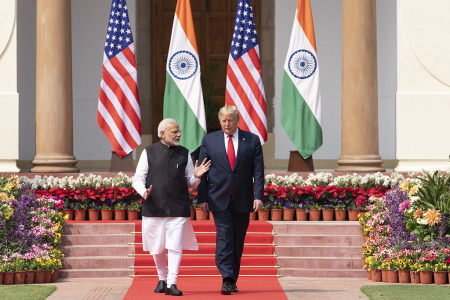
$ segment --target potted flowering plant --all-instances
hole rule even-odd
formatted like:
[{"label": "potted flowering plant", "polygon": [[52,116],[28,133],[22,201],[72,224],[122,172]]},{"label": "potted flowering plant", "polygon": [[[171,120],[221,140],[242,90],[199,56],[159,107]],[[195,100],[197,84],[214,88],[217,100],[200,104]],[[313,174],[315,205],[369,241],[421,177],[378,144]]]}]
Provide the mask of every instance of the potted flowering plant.
[{"label": "potted flowering plant", "polygon": [[320,217],[322,206],[321,204],[316,201],[314,201],[310,206],[309,212],[310,216],[310,221],[320,221]]},{"label": "potted flowering plant", "polygon": [[347,206],[343,200],[338,200],[334,206],[335,211],[335,215],[336,221],[345,221],[346,217],[346,210]]},{"label": "potted flowering plant", "polygon": [[78,200],[74,202],[72,206],[74,210],[74,214],[76,222],[77,221],[81,221],[85,220],[86,209],[88,208],[88,204],[84,201],[80,199],[78,199]]},{"label": "potted flowering plant", "polygon": [[128,220],[137,220],[138,218],[139,211],[141,210],[141,204],[140,199],[134,199],[126,206],[127,212]]},{"label": "potted flowering plant", "polygon": [[113,205],[114,211],[115,220],[125,220],[125,206],[126,206],[124,202],[120,201],[115,201]]},{"label": "potted flowering plant", "polygon": [[294,216],[295,208],[295,203],[288,201],[286,201],[284,206],[283,209],[283,220],[288,221],[292,221]]},{"label": "potted flowering plant", "polygon": [[282,217],[283,207],[284,207],[284,203],[283,199],[277,198],[275,199],[273,199],[273,200],[270,207],[271,216],[271,220],[274,221],[281,221]]}]

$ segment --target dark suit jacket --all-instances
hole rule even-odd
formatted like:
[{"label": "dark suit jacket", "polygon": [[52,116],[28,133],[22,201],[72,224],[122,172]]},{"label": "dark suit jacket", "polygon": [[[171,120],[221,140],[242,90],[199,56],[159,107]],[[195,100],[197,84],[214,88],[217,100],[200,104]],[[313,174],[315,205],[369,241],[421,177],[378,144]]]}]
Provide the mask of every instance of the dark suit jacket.
[{"label": "dark suit jacket", "polygon": [[205,158],[211,161],[211,166],[209,172],[202,177],[201,182],[198,188],[198,203],[208,202],[210,211],[219,212],[224,210],[228,207],[232,190],[233,196],[233,203],[236,210],[241,213],[244,213],[253,211],[253,200],[258,199],[262,200],[264,191],[264,166],[262,149],[259,137],[252,133],[239,129],[238,149],[234,169],[232,171],[229,163],[224,142],[224,132],[220,130],[209,134],[203,139],[199,157],[200,163]]}]

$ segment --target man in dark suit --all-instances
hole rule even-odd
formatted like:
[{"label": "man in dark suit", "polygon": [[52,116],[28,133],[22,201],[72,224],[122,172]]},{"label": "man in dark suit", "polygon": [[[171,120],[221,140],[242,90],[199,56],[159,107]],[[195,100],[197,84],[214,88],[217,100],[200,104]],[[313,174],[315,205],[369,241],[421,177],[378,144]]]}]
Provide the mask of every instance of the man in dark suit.
[{"label": "man in dark suit", "polygon": [[261,209],[264,189],[264,168],[262,147],[258,136],[238,128],[239,118],[239,112],[235,106],[224,106],[220,110],[218,115],[222,130],[207,135],[202,142],[199,158],[201,162],[206,158],[211,161],[209,172],[202,176],[198,191],[198,201],[203,211],[212,211],[217,232],[215,261],[223,279],[221,293],[227,295],[238,291],[236,284],[239,275],[240,263],[243,251],[245,237],[249,223],[249,215],[251,211]]}]

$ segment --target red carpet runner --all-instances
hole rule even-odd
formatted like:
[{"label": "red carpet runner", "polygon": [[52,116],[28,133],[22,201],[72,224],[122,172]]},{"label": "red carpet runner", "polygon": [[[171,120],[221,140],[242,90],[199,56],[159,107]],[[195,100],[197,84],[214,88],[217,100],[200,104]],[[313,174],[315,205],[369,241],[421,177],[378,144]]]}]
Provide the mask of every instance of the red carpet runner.
[{"label": "red carpet runner", "polygon": [[[239,293],[233,293],[233,298],[252,299],[287,299],[277,279],[276,259],[274,253],[274,241],[271,224],[263,221],[251,221],[246,237],[244,251],[241,263],[241,270],[238,282]],[[214,259],[215,247],[215,227],[213,221],[192,221],[199,246],[199,251],[184,251],[177,285],[184,293],[183,297],[193,299],[209,299],[227,297],[220,294],[222,280],[216,267]],[[155,294],[153,290],[157,283],[158,279],[152,256],[147,252],[143,252],[142,247],[141,221],[136,221],[135,239],[135,276],[133,282],[124,299],[168,299],[164,294]]]}]

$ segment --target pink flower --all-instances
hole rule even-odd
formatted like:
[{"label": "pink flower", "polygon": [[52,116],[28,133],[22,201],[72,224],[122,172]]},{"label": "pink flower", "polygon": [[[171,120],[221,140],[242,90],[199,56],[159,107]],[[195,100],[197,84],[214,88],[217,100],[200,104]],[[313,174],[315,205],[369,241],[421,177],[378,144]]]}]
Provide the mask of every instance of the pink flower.
[{"label": "pink flower", "polygon": [[410,205],[410,201],[408,200],[406,200],[402,202],[399,206],[399,210],[402,212],[404,212]]},{"label": "pink flower", "polygon": [[446,260],[446,264],[450,264],[450,258],[447,258]]}]

